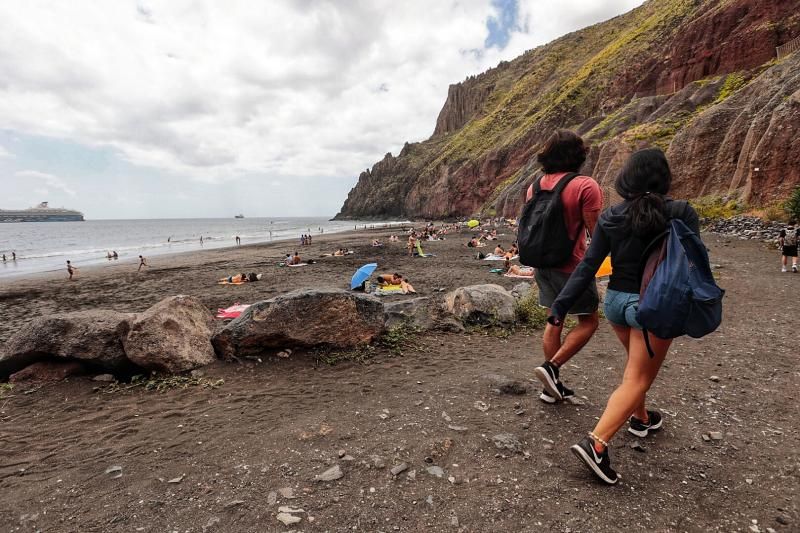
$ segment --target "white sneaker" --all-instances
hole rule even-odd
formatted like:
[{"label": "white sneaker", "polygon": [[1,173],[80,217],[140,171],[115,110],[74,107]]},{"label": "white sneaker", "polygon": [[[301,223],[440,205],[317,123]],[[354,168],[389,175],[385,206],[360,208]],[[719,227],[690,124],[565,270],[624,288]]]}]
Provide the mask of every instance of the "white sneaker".
[{"label": "white sneaker", "polygon": [[797,265],[793,265],[792,267],[792,271],[793,273],[797,273],[798,272],[798,268]]},{"label": "white sneaker", "polygon": [[787,271],[787,268],[786,267],[782,267],[782,270],[780,270],[784,273],[788,272]]}]

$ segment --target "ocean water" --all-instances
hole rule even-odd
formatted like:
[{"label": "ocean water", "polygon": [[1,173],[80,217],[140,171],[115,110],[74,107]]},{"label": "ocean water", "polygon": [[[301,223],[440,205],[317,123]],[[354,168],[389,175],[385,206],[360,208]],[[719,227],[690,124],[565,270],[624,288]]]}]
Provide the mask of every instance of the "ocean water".
[{"label": "ocean water", "polygon": [[[235,236],[241,237],[242,245],[283,240],[299,241],[300,234],[316,235],[342,232],[367,225],[376,227],[392,223],[371,221],[331,221],[326,218],[310,218],[183,219],[113,220],[94,220],[76,222],[0,223],[0,254],[5,254],[7,260],[0,263],[0,278],[17,276],[32,273],[65,270],[65,262],[69,259],[77,267],[95,264],[109,264],[106,253],[116,250],[120,261],[135,261],[140,254],[149,257],[165,254],[235,246]],[[16,252],[16,262],[11,259],[11,252]],[[201,235],[204,242],[200,245]]]}]

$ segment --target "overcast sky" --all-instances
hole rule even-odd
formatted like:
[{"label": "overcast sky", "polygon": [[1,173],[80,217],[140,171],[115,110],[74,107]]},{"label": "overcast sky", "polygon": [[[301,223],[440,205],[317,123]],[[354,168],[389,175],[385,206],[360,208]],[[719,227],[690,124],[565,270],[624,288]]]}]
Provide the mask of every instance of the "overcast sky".
[{"label": "overcast sky", "polygon": [[268,0],[264,2],[230,0],[86,1],[3,0],[0,9],[0,208],[23,208],[47,199],[54,205],[81,209],[89,218],[228,217],[243,211],[247,216],[335,215],[359,174],[390,151],[396,154],[405,141],[421,141],[431,134],[450,85],[570,31],[613,17],[643,3],[639,0],[443,0],[364,1]]}]

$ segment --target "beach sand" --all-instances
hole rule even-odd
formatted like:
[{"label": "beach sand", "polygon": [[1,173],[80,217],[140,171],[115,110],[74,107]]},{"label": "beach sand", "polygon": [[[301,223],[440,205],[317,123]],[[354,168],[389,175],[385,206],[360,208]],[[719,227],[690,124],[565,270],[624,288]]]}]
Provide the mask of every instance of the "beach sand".
[{"label": "beach sand", "polygon": [[[575,459],[568,448],[590,430],[622,372],[625,354],[605,321],[588,346],[561,371],[564,381],[576,390],[580,404],[543,405],[538,399],[539,384],[531,380],[533,367],[541,362],[540,331],[430,333],[413,338],[399,351],[377,347],[367,361],[325,365],[316,354],[297,351],[287,360],[270,356],[238,363],[217,363],[203,370],[210,387],[200,385],[164,391],[115,388],[79,376],[57,384],[0,391],[0,531],[179,531],[183,532],[318,531],[745,531],[753,522],[785,532],[799,526],[798,376],[795,306],[800,277],[778,272],[778,255],[759,244],[706,235],[720,283],[727,290],[724,327],[702,340],[678,339],[648,398],[651,406],[664,412],[664,429],[643,442],[622,431],[613,441],[612,460],[623,477],[619,487],[601,487]],[[465,234],[424,245],[437,258],[406,258],[404,243],[370,248],[371,232],[324,237],[302,252],[312,257],[344,245],[358,251],[353,257],[323,259],[316,265],[295,269],[274,266],[294,245],[284,243],[157,258],[150,269],[137,276],[135,263],[82,271],[76,283],[61,277],[5,282],[0,289],[1,337],[6,338],[30,317],[52,312],[100,307],[139,312],[162,298],[179,293],[196,295],[212,310],[237,302],[247,303],[301,287],[345,287],[355,268],[376,260],[382,271],[398,271],[408,276],[422,295],[469,284],[498,283],[508,288],[520,282],[487,272],[500,264],[474,260]],[[501,374],[531,385],[526,395],[499,394],[486,375]],[[250,285],[217,286],[216,278],[241,271],[264,272],[264,281]],[[281,505],[300,509],[301,522],[286,528],[276,518]],[[511,432],[520,442],[518,451],[496,448],[493,435]],[[344,476],[332,482],[315,481],[315,477],[336,464]],[[403,462],[409,469],[394,477],[389,469]],[[719,431],[723,440],[706,442],[702,435]],[[122,468],[120,478],[104,472],[114,465]],[[295,498],[271,493],[291,487]],[[640,441],[644,452],[630,448]]]}]

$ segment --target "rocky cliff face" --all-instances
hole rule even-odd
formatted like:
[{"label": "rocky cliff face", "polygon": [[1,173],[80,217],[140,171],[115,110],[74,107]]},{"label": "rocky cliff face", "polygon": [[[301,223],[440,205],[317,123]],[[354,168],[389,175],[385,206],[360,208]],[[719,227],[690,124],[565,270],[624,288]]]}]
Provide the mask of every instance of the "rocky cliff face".
[{"label": "rocky cliff face", "polygon": [[525,190],[538,172],[534,156],[543,140],[557,127],[575,128],[593,144],[584,171],[594,176],[610,195],[614,175],[630,152],[649,145],[663,147],[672,161],[676,195],[692,197],[715,195],[735,196],[756,206],[780,199],[800,182],[800,155],[792,148],[800,130],[800,52],[776,61],[775,47],[800,36],[800,0],[652,0],[630,13],[566,36],[459,84],[451,86],[432,137],[422,143],[407,144],[396,158],[390,155],[362,174],[338,217],[405,217],[438,218],[480,213],[516,216]]}]

